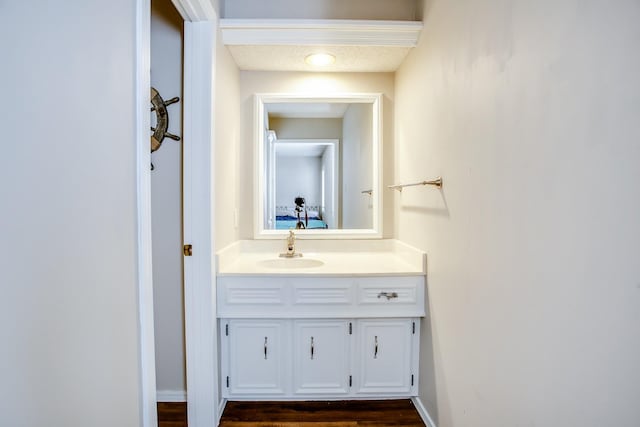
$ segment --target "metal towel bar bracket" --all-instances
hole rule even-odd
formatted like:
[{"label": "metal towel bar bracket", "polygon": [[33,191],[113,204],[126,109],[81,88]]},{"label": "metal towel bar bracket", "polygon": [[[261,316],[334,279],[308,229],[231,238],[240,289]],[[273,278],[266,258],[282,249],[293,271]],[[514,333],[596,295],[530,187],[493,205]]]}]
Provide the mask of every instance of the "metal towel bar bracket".
[{"label": "metal towel bar bracket", "polygon": [[437,177],[436,179],[432,180],[426,180],[412,183],[404,184],[389,185],[388,188],[397,190],[397,191],[401,192],[404,187],[425,185],[429,185],[434,186],[437,188],[443,188],[443,181],[441,177]]}]

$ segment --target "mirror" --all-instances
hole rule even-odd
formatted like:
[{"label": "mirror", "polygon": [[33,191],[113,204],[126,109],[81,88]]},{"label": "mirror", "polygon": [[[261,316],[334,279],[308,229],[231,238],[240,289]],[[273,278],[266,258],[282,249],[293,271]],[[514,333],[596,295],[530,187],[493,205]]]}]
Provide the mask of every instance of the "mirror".
[{"label": "mirror", "polygon": [[255,139],[255,193],[254,238],[281,238],[294,228],[299,236],[317,238],[382,238],[381,158],[382,148],[381,140],[382,96],[378,94],[347,94],[329,97],[308,96],[297,94],[256,94],[254,131]]}]

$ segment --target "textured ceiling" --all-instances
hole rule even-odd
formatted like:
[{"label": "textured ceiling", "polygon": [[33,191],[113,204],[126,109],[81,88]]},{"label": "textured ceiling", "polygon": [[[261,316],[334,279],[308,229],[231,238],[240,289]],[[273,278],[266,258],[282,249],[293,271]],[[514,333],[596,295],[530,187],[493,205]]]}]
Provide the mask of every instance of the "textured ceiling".
[{"label": "textured ceiling", "polygon": [[[275,46],[264,45],[227,45],[238,67],[242,70],[265,71],[304,71],[327,72],[392,72],[396,71],[410,50],[409,47],[367,46]],[[312,66],[305,63],[304,59],[308,54],[322,52],[330,53],[336,57],[335,63],[331,65],[322,67]]]}]

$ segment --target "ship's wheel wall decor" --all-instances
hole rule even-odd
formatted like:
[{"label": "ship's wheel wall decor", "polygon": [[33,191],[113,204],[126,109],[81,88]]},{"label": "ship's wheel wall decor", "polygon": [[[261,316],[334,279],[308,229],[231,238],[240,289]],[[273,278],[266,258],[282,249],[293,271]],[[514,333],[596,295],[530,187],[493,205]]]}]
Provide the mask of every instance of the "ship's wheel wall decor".
[{"label": "ship's wheel wall decor", "polygon": [[[153,152],[159,149],[165,137],[176,141],[180,141],[180,137],[167,132],[169,125],[169,116],[166,106],[179,102],[179,97],[175,97],[165,101],[156,89],[152,87],[150,95],[151,97],[151,112],[155,112],[156,120],[156,126],[151,128],[152,133],[150,142],[151,152]],[[153,163],[150,168],[153,170]]]}]

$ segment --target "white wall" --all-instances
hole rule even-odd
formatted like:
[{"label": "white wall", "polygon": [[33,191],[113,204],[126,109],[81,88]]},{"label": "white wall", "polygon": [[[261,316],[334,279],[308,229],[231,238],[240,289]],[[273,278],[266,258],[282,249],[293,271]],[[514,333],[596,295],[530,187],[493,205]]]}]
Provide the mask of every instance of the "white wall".
[{"label": "white wall", "polygon": [[[388,73],[318,73],[241,71],[240,76],[241,131],[240,149],[243,154],[240,160],[240,193],[243,197],[239,200],[240,210],[240,227],[239,238],[244,239],[253,239],[253,177],[254,165],[253,150],[254,146],[253,131],[253,110],[255,93],[306,93],[321,96],[330,96],[337,93],[354,92],[383,93],[383,139],[384,162],[383,186],[390,185],[393,179],[394,156],[393,147],[394,74]],[[393,206],[389,191],[383,194],[384,212],[384,237],[394,236]],[[279,138],[285,138],[278,133]]]},{"label": "white wall", "polygon": [[241,193],[239,182],[240,165],[242,160],[246,155],[240,148],[240,88],[239,71],[228,50],[222,43],[222,38],[219,32],[217,39],[216,64],[215,111],[215,125],[216,137],[214,142],[215,174],[215,247],[220,249],[237,240],[239,231],[235,218],[240,204],[239,200],[249,197]]},{"label": "white wall", "polygon": [[342,119],[338,118],[278,118],[270,117],[269,124],[270,129],[275,131],[278,139],[342,139]]},{"label": "white wall", "polygon": [[[151,172],[152,208],[154,311],[156,353],[156,381],[159,399],[174,399],[186,390],[184,354],[184,324],[182,232],[182,143],[165,138],[160,148],[151,155],[155,169]],[[182,136],[182,67],[183,21],[170,0],[153,0],[151,12],[151,83],[165,100],[178,96],[181,101],[167,107],[169,114],[169,133]]]},{"label": "white wall", "polygon": [[276,206],[295,206],[295,198],[300,196],[305,198],[305,204],[307,207],[320,205],[321,201],[321,182],[319,178],[321,175],[321,158],[308,156],[294,156],[278,155],[276,158]]},{"label": "white wall", "polygon": [[271,0],[267,1],[261,0],[225,0],[219,2],[224,5],[223,18],[277,18],[326,19],[370,19],[393,20],[414,20],[416,16],[416,0],[290,0]]},{"label": "white wall", "polygon": [[491,426],[640,426],[640,368],[640,185],[640,49],[640,4],[636,1],[458,2],[435,0],[425,2],[425,26],[419,46],[411,53],[396,77],[396,177],[400,182],[444,176],[444,191],[423,187],[408,188],[396,197],[397,237],[428,252],[429,320],[423,324],[420,395],[440,427]]},{"label": "white wall", "polygon": [[373,174],[372,167],[373,157],[372,124],[373,111],[371,104],[351,104],[343,116],[342,171],[342,227],[348,229],[368,229],[373,227],[373,206],[371,197],[361,192],[373,188]]},{"label": "white wall", "polygon": [[0,249],[0,352],[2,425],[21,427],[115,426],[128,427],[140,426],[140,377],[138,332],[136,160],[135,41],[135,1],[117,0],[108,2],[3,2],[0,8],[0,50],[2,54],[1,104],[2,138]]}]

